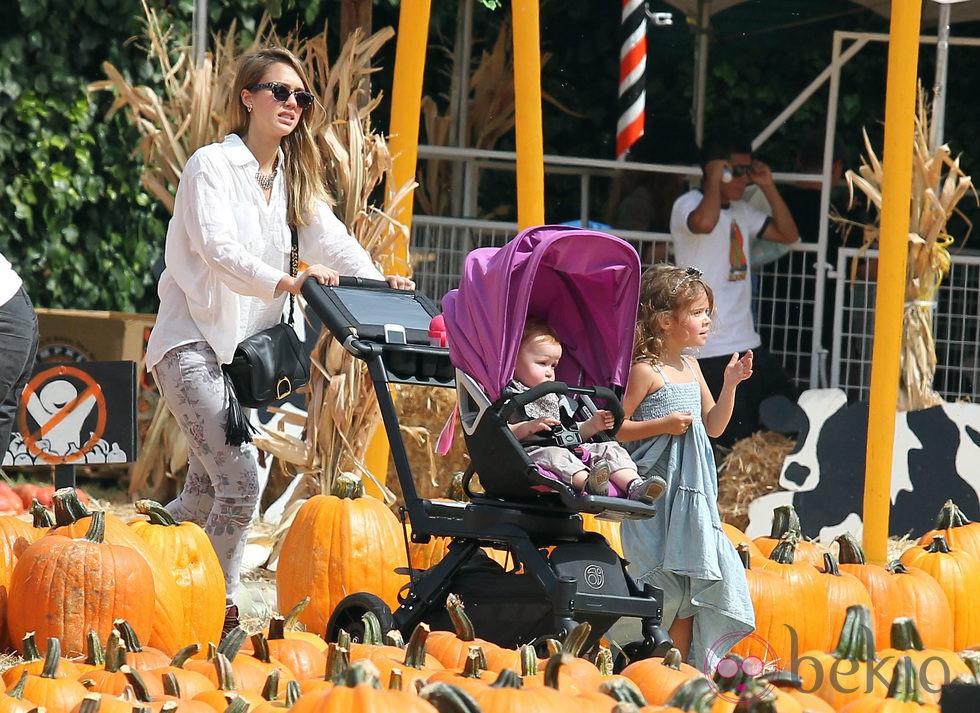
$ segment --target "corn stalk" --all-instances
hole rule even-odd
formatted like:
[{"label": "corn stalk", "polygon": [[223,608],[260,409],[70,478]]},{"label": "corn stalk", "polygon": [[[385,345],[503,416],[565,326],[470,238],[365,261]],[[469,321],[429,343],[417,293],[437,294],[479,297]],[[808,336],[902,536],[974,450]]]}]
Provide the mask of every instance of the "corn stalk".
[{"label": "corn stalk", "polygon": [[[938,289],[951,264],[950,248],[955,239],[946,232],[947,221],[956,213],[972,226],[956,205],[970,192],[977,201],[977,193],[970,178],[961,170],[959,157],[952,157],[948,144],[931,149],[929,145],[929,109],[925,94],[920,84],[918,93],[913,142],[912,184],[908,241],[908,261],[905,284],[898,407],[900,411],[919,410],[940,404],[944,400],[932,387],[937,362],[933,329],[933,319]],[[846,175],[853,202],[855,188],[863,194],[874,209],[874,221],[863,224],[834,216],[835,220],[849,227],[856,226],[864,229],[863,251],[876,246],[880,229],[883,167],[865,130],[864,135],[865,155],[857,172],[849,170]],[[852,263],[852,280],[857,268],[857,260]]]},{"label": "corn stalk", "polygon": [[[396,246],[408,243],[407,227],[391,217],[391,210],[414,186],[393,187],[387,179],[391,174],[391,156],[384,137],[372,130],[370,116],[381,98],[363,96],[375,53],[394,35],[390,27],[366,37],[359,30],[348,37],[334,63],[329,62],[326,31],[312,38],[279,37],[268,16],[262,18],[252,45],[241,51],[236,29],[215,38],[215,49],[198,68],[194,66],[189,40],[175,41],[156,13],[144,3],[147,57],[160,66],[164,79],[161,87],[133,86],[108,61],[103,65],[108,79],[90,84],[90,91],[111,90],[117,95],[108,115],[125,110],[141,136],[136,152],[143,161],[142,184],[172,212],[174,195],[185,161],[201,145],[220,140],[228,131],[222,119],[239,54],[270,45],[284,45],[301,59],[327,118],[317,135],[325,160],[325,177],[336,201],[335,212],[385,272],[410,273],[408,258],[397,258]],[[304,440],[291,436],[282,428],[292,417],[284,414],[276,427],[267,429],[254,443],[289,466],[293,473],[316,479],[320,492],[329,493],[335,476],[344,470],[358,470],[376,481],[389,500],[394,496],[384,487],[385,474],[369,474],[362,464],[379,421],[377,402],[365,368],[324,331],[313,350]],[[168,445],[162,435],[173,432],[162,423],[169,417],[161,399],[153,441],[144,443],[135,470],[141,477],[131,483],[131,492],[142,483],[159,481],[152,472],[162,460],[158,453]],[[383,202],[378,208],[370,198],[383,185]]]}]

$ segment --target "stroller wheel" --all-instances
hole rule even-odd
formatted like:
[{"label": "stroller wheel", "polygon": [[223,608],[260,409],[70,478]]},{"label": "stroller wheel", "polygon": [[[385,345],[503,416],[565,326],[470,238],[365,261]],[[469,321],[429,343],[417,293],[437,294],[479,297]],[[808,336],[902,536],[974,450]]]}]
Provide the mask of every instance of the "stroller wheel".
[{"label": "stroller wheel", "polygon": [[344,597],[334,610],[327,625],[324,639],[329,642],[336,642],[341,629],[345,630],[350,635],[351,641],[359,643],[363,641],[365,628],[362,619],[365,613],[370,611],[378,618],[383,635],[397,627],[389,607],[379,596],[366,592],[359,592]]}]

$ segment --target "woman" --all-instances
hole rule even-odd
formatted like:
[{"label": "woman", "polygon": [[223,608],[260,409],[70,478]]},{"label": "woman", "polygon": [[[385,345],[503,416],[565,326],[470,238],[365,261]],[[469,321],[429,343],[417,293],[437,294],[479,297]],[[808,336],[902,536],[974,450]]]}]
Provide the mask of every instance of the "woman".
[{"label": "woman", "polygon": [[[166,507],[176,519],[194,521],[206,530],[222,563],[226,584],[225,632],[237,625],[238,611],[233,604],[247,531],[260,497],[254,446],[228,446],[224,440],[228,411],[221,366],[230,362],[239,341],[279,322],[287,294],[297,294],[307,278],[329,285],[338,285],[340,274],[387,280],[392,287],[411,289],[415,283],[400,276],[382,277],[365,251],[332,212],[329,195],[320,173],[323,162],[314,137],[316,106],[300,62],[283,48],[268,48],[241,57],[229,105],[231,133],[222,141],[199,148],[186,163],[177,192],[165,248],[166,268],[159,281],[160,310],[147,347],[146,365],[189,442],[189,465],[182,492]],[[290,224],[298,228],[299,255],[310,267],[295,276],[289,275]]]},{"label": "woman", "polygon": [[0,254],[0,464],[3,460],[9,444],[12,428],[16,418],[21,395],[34,368],[39,339],[38,320],[32,303],[23,286],[22,280],[4,255]]}]

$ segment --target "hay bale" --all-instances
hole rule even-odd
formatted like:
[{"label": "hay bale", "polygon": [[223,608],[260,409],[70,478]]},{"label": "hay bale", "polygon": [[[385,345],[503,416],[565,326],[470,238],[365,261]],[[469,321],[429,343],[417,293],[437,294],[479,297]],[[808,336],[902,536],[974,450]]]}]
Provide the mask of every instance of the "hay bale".
[{"label": "hay bale", "polygon": [[781,489],[778,482],[785,456],[795,448],[795,441],[780,434],[769,431],[761,431],[734,443],[731,450],[718,463],[719,487],[719,498],[718,505],[722,520],[744,530],[748,523],[748,507],[751,502],[762,495]]}]

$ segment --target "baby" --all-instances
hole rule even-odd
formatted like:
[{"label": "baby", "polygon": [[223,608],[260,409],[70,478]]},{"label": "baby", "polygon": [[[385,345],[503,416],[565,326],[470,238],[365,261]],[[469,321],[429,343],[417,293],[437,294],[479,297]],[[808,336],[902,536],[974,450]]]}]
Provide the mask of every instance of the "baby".
[{"label": "baby", "polygon": [[[554,474],[577,491],[595,495],[608,495],[610,481],[629,499],[649,503],[656,501],[664,492],[667,484],[659,475],[641,479],[631,458],[624,448],[614,441],[587,442],[595,433],[614,427],[615,419],[609,410],[600,410],[588,419],[576,424],[582,443],[573,447],[535,444],[533,436],[561,425],[559,417],[559,395],[548,394],[529,403],[511,418],[509,427],[535,464]],[[555,380],[555,369],[562,355],[562,347],[555,332],[543,321],[529,316],[525,326],[515,368],[514,379],[508,386],[515,392],[522,392],[540,384]],[[591,454],[587,465],[582,459],[582,450]]]}]

